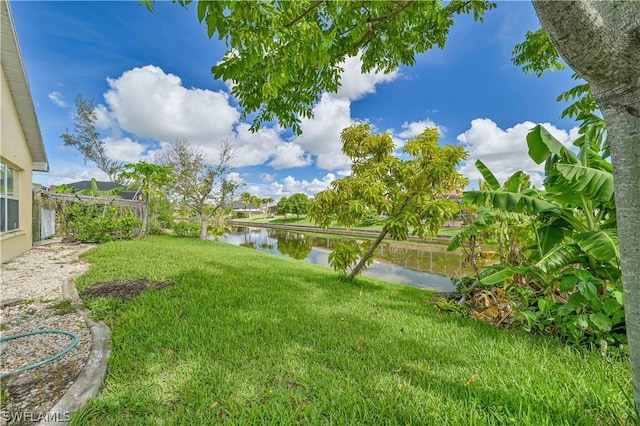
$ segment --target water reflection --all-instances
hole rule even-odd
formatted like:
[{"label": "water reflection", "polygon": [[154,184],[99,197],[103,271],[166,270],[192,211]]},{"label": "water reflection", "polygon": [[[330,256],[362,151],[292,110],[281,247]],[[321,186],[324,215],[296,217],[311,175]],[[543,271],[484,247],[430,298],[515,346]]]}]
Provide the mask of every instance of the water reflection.
[{"label": "water reflection", "polygon": [[[385,242],[380,245],[374,261],[363,274],[385,280],[438,291],[451,291],[453,288],[448,277],[458,274],[471,272],[463,267],[460,253],[446,251],[446,246],[441,245],[408,244],[392,242]],[[225,242],[275,254],[283,255],[313,263],[328,266],[328,254],[340,240],[339,236],[313,236],[303,233],[271,229],[238,227],[221,239]]]}]

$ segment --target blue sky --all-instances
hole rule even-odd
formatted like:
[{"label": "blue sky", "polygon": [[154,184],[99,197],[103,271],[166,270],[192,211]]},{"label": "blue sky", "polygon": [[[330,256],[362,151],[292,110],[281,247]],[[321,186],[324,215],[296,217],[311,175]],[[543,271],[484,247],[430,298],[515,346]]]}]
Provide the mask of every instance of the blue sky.
[{"label": "blue sky", "polygon": [[526,31],[540,27],[530,2],[498,2],[498,8],[487,13],[484,23],[476,23],[469,17],[461,17],[453,28],[446,48],[420,55],[414,67],[403,67],[392,75],[361,74],[358,58],[349,58],[344,65],[341,90],[336,94],[324,94],[314,109],[315,119],[302,121],[303,136],[295,137],[287,130],[271,125],[252,135],[246,123],[240,122],[237,104],[225,82],[215,80],[209,70],[225,53],[224,43],[208,39],[205,27],[197,22],[195,4],[186,10],[169,2],[157,2],[154,14],[134,2],[52,2],[13,1],[11,5],[34,101],[51,166],[51,173],[37,173],[34,180],[47,185],[105,176],[90,164],[85,164],[79,152],[62,145],[60,135],[73,126],[74,97],[79,93],[98,104],[99,129],[111,157],[124,162],[147,161],[177,138],[186,137],[214,158],[221,140],[229,140],[237,150],[236,173],[247,183],[244,189],[263,197],[279,197],[301,191],[311,195],[325,188],[333,180],[347,174],[350,166],[340,151],[339,131],[357,120],[369,121],[377,131],[390,131],[399,146],[431,125],[441,129],[441,143],[464,144],[471,158],[459,169],[474,182],[479,176],[472,163],[480,157],[501,180],[521,168],[533,174],[533,183],[541,183],[541,167],[528,160],[525,135],[534,124],[542,123],[566,144],[577,135],[574,121],[559,118],[565,104],[556,102],[557,94],[575,85],[570,69],[547,74],[541,79],[525,74],[510,62],[512,48],[523,39]]}]

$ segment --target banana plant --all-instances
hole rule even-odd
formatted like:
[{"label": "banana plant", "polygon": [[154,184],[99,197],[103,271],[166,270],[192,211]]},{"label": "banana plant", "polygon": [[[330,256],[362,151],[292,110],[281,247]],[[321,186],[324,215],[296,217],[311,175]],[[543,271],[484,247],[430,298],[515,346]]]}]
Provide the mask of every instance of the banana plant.
[{"label": "banana plant", "polygon": [[528,247],[534,243],[532,229],[535,225],[533,212],[544,211],[557,208],[543,199],[538,190],[532,189],[529,176],[521,171],[515,173],[501,186],[494,174],[478,159],[475,164],[482,175],[484,180],[479,191],[466,192],[463,199],[465,205],[473,204],[479,206],[476,218],[473,223],[463,229],[452,238],[447,250],[462,249],[468,261],[476,273],[476,277],[482,284],[486,284],[484,280],[480,281],[481,276],[489,274],[492,269],[485,269],[481,272],[477,262],[493,252],[492,259],[503,268],[514,268],[507,278],[513,277],[520,266],[529,263]]},{"label": "banana plant", "polygon": [[[538,164],[545,163],[544,191],[522,185],[525,174],[520,172],[513,176],[501,187],[492,172],[479,160],[475,163],[485,180],[485,188],[465,193],[464,198],[466,202],[528,217],[534,243],[528,249],[528,266],[523,270],[523,263],[505,262],[481,280],[482,284],[491,285],[524,273],[547,285],[552,284],[560,271],[570,265],[579,265],[605,281],[616,282],[620,279],[620,256],[618,244],[611,166],[606,157],[608,151],[601,138],[605,133],[595,131],[598,121],[592,117],[594,124],[573,144],[579,148],[577,154],[561,143],[542,126],[537,126],[526,136],[530,157]],[[453,239],[451,248],[455,246],[457,239]],[[473,230],[465,230],[460,234],[473,232]]]}]

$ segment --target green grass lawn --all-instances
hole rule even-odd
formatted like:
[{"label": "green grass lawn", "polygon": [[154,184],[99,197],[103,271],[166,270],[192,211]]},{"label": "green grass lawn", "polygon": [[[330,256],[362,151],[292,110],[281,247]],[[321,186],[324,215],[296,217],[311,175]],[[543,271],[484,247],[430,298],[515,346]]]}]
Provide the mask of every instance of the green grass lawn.
[{"label": "green grass lawn", "polygon": [[604,425],[625,424],[626,414],[634,410],[626,397],[631,391],[628,360],[605,360],[598,354],[564,346],[553,338],[536,338],[520,332],[499,330],[490,326],[444,313],[427,304],[430,292],[367,278],[349,284],[328,268],[218,242],[152,236],[141,241],[105,243],[85,254],[93,266],[77,283],[79,290],[103,281],[144,278],[175,283],[165,290],[150,290],[125,303],[107,303],[101,299],[89,304],[111,325],[113,344],[107,379],[100,393],[74,419],[75,424],[123,425],[162,424],[206,425],[221,422],[232,424],[279,424],[547,425]]},{"label": "green grass lawn", "polygon": [[[299,220],[295,215],[290,215],[286,218],[277,216],[273,218],[268,219],[263,215],[254,215],[250,218],[241,218],[236,220],[247,222],[253,222],[257,225],[264,223],[290,225],[316,227],[314,222],[306,216],[301,216]],[[440,228],[438,235],[441,236],[453,236],[460,230],[455,228]],[[383,224],[379,223],[371,226],[355,226],[354,229],[364,230],[381,231]],[[338,228],[342,228],[342,226],[336,222],[332,222],[331,227]]]}]

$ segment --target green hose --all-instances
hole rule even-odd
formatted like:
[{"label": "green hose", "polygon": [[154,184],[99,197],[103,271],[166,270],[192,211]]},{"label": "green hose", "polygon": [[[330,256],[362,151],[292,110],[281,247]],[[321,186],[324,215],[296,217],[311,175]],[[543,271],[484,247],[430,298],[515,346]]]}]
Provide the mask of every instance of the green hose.
[{"label": "green hose", "polygon": [[53,361],[63,356],[75,347],[79,343],[79,339],[77,335],[70,332],[59,330],[39,330],[0,338],[0,343],[7,341],[14,340],[34,335],[43,334],[62,334],[70,336],[74,339],[70,345],[58,353],[46,359],[19,369],[13,371],[0,374],[0,379],[1,379],[33,369],[45,364]]}]

